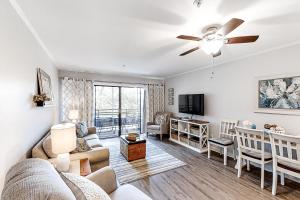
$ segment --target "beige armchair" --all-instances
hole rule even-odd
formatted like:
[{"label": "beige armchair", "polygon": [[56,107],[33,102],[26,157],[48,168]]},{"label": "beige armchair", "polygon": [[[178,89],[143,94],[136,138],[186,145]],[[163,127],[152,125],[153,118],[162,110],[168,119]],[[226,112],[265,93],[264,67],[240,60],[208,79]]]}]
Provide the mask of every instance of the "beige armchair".
[{"label": "beige armchair", "polygon": [[149,134],[151,135],[155,135],[159,134],[160,136],[160,140],[162,140],[163,133],[164,134],[168,134],[169,126],[169,122],[171,115],[171,113],[169,112],[158,112],[155,114],[154,121],[155,122],[147,122],[147,138]]}]

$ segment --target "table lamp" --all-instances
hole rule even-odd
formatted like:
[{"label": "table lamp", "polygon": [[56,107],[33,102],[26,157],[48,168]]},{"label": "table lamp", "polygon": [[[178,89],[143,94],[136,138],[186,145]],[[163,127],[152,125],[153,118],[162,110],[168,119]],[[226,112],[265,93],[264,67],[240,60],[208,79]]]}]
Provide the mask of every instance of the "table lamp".
[{"label": "table lamp", "polygon": [[72,120],[73,123],[76,123],[79,117],[79,110],[71,110],[70,109],[69,114],[68,116],[70,120]]},{"label": "table lamp", "polygon": [[66,124],[61,124],[55,125],[51,127],[51,136],[52,150],[54,154],[57,154],[56,167],[57,170],[62,172],[66,172],[69,170],[70,162],[70,157],[69,152],[70,152],[76,148],[76,133],[75,124],[69,123],[64,123]]}]

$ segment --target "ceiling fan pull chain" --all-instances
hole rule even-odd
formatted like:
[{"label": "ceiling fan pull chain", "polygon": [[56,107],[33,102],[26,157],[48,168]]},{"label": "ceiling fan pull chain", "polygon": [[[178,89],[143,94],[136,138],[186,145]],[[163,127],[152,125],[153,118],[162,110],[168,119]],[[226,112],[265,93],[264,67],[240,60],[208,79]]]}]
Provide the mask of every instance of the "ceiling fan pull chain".
[{"label": "ceiling fan pull chain", "polygon": [[212,66],[211,70],[212,68],[210,79],[214,79],[215,72],[214,71],[214,59],[215,59],[213,55],[212,58]]}]

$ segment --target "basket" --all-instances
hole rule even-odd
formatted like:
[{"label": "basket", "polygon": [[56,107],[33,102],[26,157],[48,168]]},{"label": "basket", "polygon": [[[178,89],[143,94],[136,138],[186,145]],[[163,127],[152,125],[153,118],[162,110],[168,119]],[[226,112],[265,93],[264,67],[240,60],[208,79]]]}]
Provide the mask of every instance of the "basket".
[{"label": "basket", "polygon": [[178,124],[172,124],[172,128],[177,129],[178,129]]},{"label": "basket", "polygon": [[178,140],[178,134],[176,133],[171,133],[171,138],[177,140]]},{"label": "basket", "polygon": [[188,140],[191,140],[189,142],[190,146],[197,148],[200,148],[200,144],[199,139],[198,137],[192,137]]},{"label": "basket", "polygon": [[187,134],[181,134],[179,137],[181,142],[188,144],[188,138]]}]

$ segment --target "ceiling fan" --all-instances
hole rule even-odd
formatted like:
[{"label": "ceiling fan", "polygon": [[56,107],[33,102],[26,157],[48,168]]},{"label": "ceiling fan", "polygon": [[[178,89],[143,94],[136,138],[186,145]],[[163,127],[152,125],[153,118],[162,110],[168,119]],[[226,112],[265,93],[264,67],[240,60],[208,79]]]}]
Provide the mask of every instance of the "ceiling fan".
[{"label": "ceiling fan", "polygon": [[[224,44],[230,44],[249,43],[254,42],[258,39],[259,35],[245,36],[243,36],[228,38],[225,36],[234,30],[244,22],[244,20],[236,18],[233,18],[229,21],[219,29],[217,27],[213,26],[207,28],[206,32],[202,38],[193,36],[181,35],[177,36],[178,39],[190,40],[195,41],[202,41],[201,49],[206,53],[215,57],[222,55],[220,50]],[[184,56],[195,51],[200,49],[200,45],[183,53],[178,56]]]}]

